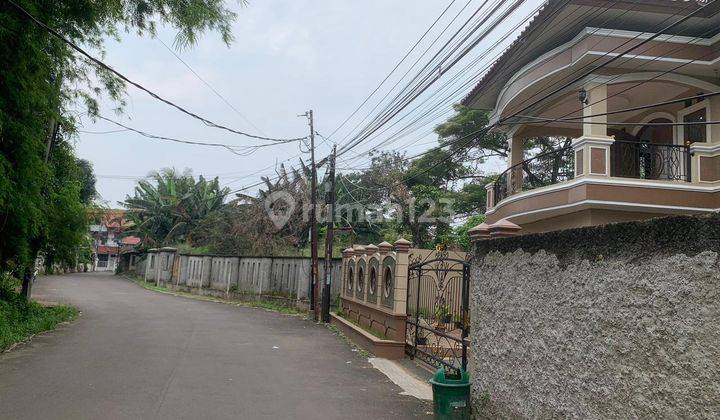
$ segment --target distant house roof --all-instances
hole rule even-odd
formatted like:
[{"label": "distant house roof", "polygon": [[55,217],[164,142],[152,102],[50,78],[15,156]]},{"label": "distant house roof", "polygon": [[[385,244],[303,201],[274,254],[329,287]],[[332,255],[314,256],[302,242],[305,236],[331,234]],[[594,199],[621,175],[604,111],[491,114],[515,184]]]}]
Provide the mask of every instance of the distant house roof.
[{"label": "distant house roof", "polygon": [[90,215],[99,225],[94,226],[101,226],[100,231],[105,231],[105,229],[116,231],[122,231],[134,225],[132,222],[126,219],[126,216],[129,210],[121,209],[94,209],[90,211]]},{"label": "distant house roof", "polygon": [[128,236],[121,239],[121,243],[124,245],[138,245],[141,241],[139,237],[132,236]]},{"label": "distant house roof", "polygon": [[[570,41],[583,30],[589,27],[652,33],[658,32],[697,10],[707,2],[697,0],[693,2],[661,0],[547,0],[517,38],[492,65],[468,95],[463,99],[462,103],[473,108],[489,110],[494,108],[496,99],[507,82],[526,65],[549,51]],[[678,35],[710,38],[720,31],[720,16],[716,13],[720,8],[720,3],[711,3],[703,11],[663,33]]]},{"label": "distant house roof", "polygon": [[117,254],[119,250],[119,247],[115,246],[100,245],[97,249],[97,254]]}]

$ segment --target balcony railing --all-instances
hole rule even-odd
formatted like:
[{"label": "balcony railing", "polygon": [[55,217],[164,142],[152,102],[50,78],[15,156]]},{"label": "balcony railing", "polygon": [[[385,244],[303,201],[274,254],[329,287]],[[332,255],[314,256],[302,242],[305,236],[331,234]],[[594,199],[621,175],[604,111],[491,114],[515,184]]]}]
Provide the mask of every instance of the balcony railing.
[{"label": "balcony railing", "polygon": [[538,155],[512,166],[499,175],[495,182],[494,189],[494,202],[497,203],[508,196],[520,191],[529,190],[570,180],[574,178],[574,153],[572,147],[565,147],[556,150]]},{"label": "balcony railing", "polygon": [[[611,176],[652,180],[691,181],[691,157],[689,146],[615,140],[610,148]],[[507,169],[496,178],[493,188],[493,204],[497,204],[505,198],[516,193],[563,182],[574,178],[574,151],[572,147],[565,147],[527,159]]]},{"label": "balcony railing", "polygon": [[690,162],[691,156],[689,150],[689,146],[669,144],[659,144],[642,142],[620,141],[616,140],[611,147],[611,176],[658,180],[678,180],[691,182]]}]

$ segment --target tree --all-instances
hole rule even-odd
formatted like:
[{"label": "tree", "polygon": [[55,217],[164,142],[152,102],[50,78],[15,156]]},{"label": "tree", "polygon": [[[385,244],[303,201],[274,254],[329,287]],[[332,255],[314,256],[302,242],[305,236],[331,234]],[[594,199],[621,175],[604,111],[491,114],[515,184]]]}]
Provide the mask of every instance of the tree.
[{"label": "tree", "polygon": [[[51,228],[53,213],[61,201],[69,207],[76,191],[51,191],[45,187],[54,173],[48,152],[60,133],[73,134],[76,123],[72,108],[85,107],[90,116],[98,114],[98,95],[105,95],[114,101],[120,110],[123,106],[124,83],[108,71],[90,64],[42,27],[31,22],[23,12],[11,2],[0,2],[0,269],[13,271],[24,276],[23,291],[28,292],[30,275],[37,253],[50,245],[51,235],[63,233]],[[92,0],[14,0],[20,7],[70,40],[92,50],[100,57],[103,52],[103,40],[108,37],[117,37],[120,31],[131,31],[152,36],[158,24],[163,23],[175,28],[177,32],[175,43],[179,47],[191,46],[200,34],[207,31],[217,31],[226,43],[231,39],[230,26],[234,16],[224,5],[223,0]],[[80,200],[88,200],[93,191],[80,192]]]},{"label": "tree", "polygon": [[200,222],[214,212],[222,208],[224,200],[229,192],[229,188],[220,188],[218,178],[208,181],[202,176],[196,181],[187,169],[183,174],[173,169],[167,168],[149,175],[149,179],[139,180],[132,196],[127,196],[122,205],[128,209],[127,217],[132,226],[124,234],[138,236],[146,246],[163,246],[188,240],[188,234],[194,230]]},{"label": "tree", "polygon": [[509,144],[507,138],[504,134],[492,131],[489,125],[489,118],[487,112],[466,107],[462,105],[454,105],[456,113],[445,122],[436,127],[435,131],[438,135],[441,146],[449,146],[449,150],[456,153],[454,159],[460,161],[473,163],[473,169],[477,170],[479,165],[491,158],[508,158]]},{"label": "tree", "polygon": [[[508,159],[510,147],[507,137],[503,134],[490,130],[488,114],[484,111],[476,110],[460,105],[455,105],[456,113],[444,123],[439,125],[435,130],[439,137],[440,144],[446,146],[452,154],[448,171],[454,171],[453,166],[460,164],[465,166],[465,174],[457,173],[462,177],[473,180],[463,186],[456,199],[459,204],[458,212],[469,216],[473,210],[484,212],[485,200],[484,185],[491,181],[496,175],[481,173],[481,165],[492,159]],[[528,162],[524,162],[522,166],[525,182],[534,187],[550,184],[571,172],[571,155],[560,151],[567,149],[571,143],[571,139],[566,137],[541,136],[528,138],[524,142],[524,157],[528,159],[537,156],[542,157]]]},{"label": "tree", "polygon": [[55,262],[67,267],[76,267],[80,253],[80,249],[87,235],[88,218],[86,205],[90,202],[82,194],[95,190],[95,183],[92,169],[87,173],[88,168],[83,168],[81,162],[75,157],[71,146],[66,141],[56,145],[50,159],[50,172],[49,181],[46,187],[46,201],[45,228],[43,232],[41,252],[43,252],[46,269],[51,271]]}]

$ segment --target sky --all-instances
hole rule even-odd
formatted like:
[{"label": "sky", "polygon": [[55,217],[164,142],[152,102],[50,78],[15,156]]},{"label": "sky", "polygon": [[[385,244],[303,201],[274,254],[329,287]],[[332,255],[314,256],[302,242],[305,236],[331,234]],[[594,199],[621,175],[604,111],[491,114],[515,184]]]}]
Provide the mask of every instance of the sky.
[{"label": "sky", "polygon": [[[219,98],[162,44],[173,47],[175,32],[170,28],[160,28],[157,39],[124,33],[119,42],[108,38],[103,62],[164,97],[208,119],[246,132],[280,138],[302,137],[309,133],[307,118],[297,116],[312,108],[315,115],[315,129],[326,137],[338,127],[379,83],[450,3],[450,10],[420,46],[426,46],[451,17],[460,12],[459,23],[481,5],[483,1],[383,0],[253,0],[241,8],[234,2],[227,2],[239,15],[233,25],[234,40],[228,48],[216,33],[205,33],[192,48],[174,51],[234,106],[234,110]],[[222,185],[238,189],[259,181],[260,175],[274,175],[274,166],[288,159],[296,164],[301,153],[298,142],[261,149],[250,156],[237,156],[223,149],[171,143],[150,139],[128,131],[116,132],[119,128],[103,120],[92,121],[84,117],[76,145],[78,156],[93,162],[100,198],[113,208],[132,191],[137,179],[162,168],[191,169],[194,175],[219,176]],[[114,114],[112,102],[102,101],[100,113],[134,128],[157,135],[242,146],[265,143],[206,126],[128,85],[124,114]],[[435,119],[388,148],[413,153],[430,148],[437,137],[430,132],[433,126],[451,115],[452,109],[450,103],[442,108]],[[527,1],[468,55],[468,61],[499,41],[499,50],[513,39],[502,35],[531,14],[539,1]],[[332,141],[341,144],[381,97],[376,97],[331,139],[318,138],[318,157],[325,157],[330,151]],[[379,137],[355,149],[339,163],[340,167],[361,166],[367,162],[367,152],[384,139]],[[389,81],[393,84],[408,67],[402,67]],[[478,63],[477,70],[490,58]],[[406,63],[418,56],[413,53]]]}]

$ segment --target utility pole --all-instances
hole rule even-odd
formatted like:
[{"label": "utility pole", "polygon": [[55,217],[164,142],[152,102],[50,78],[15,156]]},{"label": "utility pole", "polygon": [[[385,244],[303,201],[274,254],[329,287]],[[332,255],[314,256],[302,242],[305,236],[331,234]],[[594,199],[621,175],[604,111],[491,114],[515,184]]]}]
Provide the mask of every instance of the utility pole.
[{"label": "utility pole", "polygon": [[307,117],[309,121],[310,133],[311,173],[311,207],[310,211],[311,235],[311,266],[309,284],[310,305],[313,315],[313,319],[317,321],[319,318],[320,307],[317,297],[319,296],[318,273],[318,254],[317,207],[317,168],[315,162],[315,136],[313,115],[313,111],[309,110],[303,115]]},{"label": "utility pole", "polygon": [[333,251],[334,229],[334,215],[336,198],[335,189],[335,174],[336,152],[336,147],[335,145],[329,162],[329,171],[330,185],[326,195],[327,211],[327,223],[326,227],[324,275],[322,298],[322,321],[326,323],[330,323],[330,299],[332,276],[332,263]]}]

